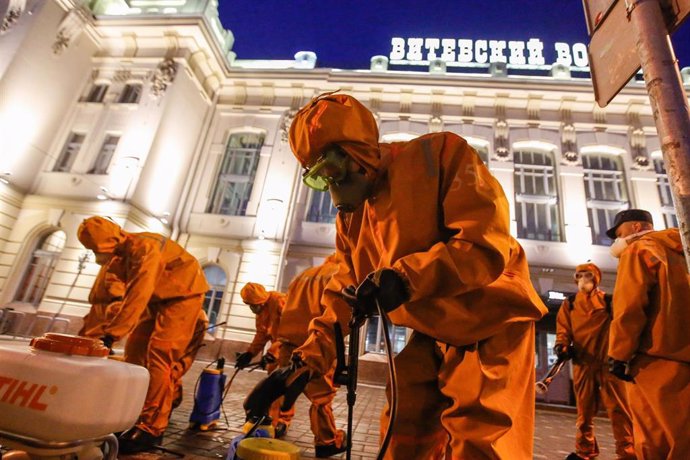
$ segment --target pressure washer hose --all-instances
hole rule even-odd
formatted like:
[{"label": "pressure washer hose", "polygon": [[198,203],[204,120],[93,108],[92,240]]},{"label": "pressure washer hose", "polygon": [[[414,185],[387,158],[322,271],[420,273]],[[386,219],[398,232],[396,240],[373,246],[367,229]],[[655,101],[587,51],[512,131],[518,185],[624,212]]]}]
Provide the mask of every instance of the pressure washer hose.
[{"label": "pressure washer hose", "polygon": [[385,348],[388,364],[389,377],[391,392],[391,396],[389,406],[389,420],[385,435],[378,452],[377,460],[382,460],[387,450],[392,435],[395,419],[397,414],[398,398],[397,375],[394,361],[393,350],[389,333],[390,331],[390,321],[386,312],[381,307],[377,300],[377,308],[379,312],[383,327]]}]

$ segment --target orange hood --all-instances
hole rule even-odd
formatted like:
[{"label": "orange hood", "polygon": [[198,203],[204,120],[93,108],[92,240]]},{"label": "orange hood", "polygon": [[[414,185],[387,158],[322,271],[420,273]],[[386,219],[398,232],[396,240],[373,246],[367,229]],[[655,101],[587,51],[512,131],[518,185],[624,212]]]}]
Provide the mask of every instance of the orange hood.
[{"label": "orange hood", "polygon": [[250,305],[262,305],[267,302],[270,296],[264,287],[264,286],[258,283],[254,283],[250,282],[245,285],[242,289],[240,294],[244,303]]},{"label": "orange hood", "polygon": [[312,167],[320,157],[325,147],[336,143],[352,158],[366,170],[367,174],[374,175],[379,170],[380,160],[380,154],[378,140],[379,135],[377,125],[372,113],[354,97],[343,94],[325,93],[315,98],[297,113],[290,129],[289,138],[290,146],[295,156],[304,168]]},{"label": "orange hood", "polygon": [[78,239],[85,247],[97,253],[107,253],[111,254],[115,252],[116,247],[123,243],[126,238],[126,234],[118,224],[108,219],[99,216],[95,216],[84,220],[80,225],[77,232]]},{"label": "orange hood", "polygon": [[664,230],[651,232],[642,236],[641,239],[650,238],[671,250],[682,255],[683,253],[683,248],[680,235],[678,228],[670,228]]},{"label": "orange hood", "polygon": [[589,271],[593,273],[594,277],[594,282],[595,286],[599,286],[602,277],[601,270],[593,263],[589,262],[589,263],[577,265],[576,268],[576,272],[583,271]]}]

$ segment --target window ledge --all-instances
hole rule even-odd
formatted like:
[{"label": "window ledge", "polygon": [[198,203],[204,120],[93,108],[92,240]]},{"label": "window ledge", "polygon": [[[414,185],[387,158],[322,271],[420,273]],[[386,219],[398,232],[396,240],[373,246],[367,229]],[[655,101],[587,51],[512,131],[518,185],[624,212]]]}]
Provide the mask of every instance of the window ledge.
[{"label": "window ledge", "polygon": [[114,110],[127,110],[134,111],[138,109],[139,105],[139,103],[123,103],[118,102],[110,104],[110,108]]},{"label": "window ledge", "polygon": [[29,303],[17,301],[11,301],[4,305],[3,308],[12,308],[15,312],[24,313],[37,313],[38,309],[36,305]]},{"label": "window ledge", "polygon": [[360,355],[359,360],[363,361],[376,362],[386,363],[387,361],[386,354],[382,353],[365,352],[364,354]]}]

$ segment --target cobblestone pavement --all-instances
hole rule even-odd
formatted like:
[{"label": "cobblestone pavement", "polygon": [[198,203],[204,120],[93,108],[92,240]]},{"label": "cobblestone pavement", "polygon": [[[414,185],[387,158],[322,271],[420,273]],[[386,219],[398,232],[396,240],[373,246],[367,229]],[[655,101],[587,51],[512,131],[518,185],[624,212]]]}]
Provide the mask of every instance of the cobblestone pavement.
[{"label": "cobblestone pavement", "polygon": [[[237,436],[244,421],[242,403],[245,395],[266,374],[260,371],[238,373],[226,397],[224,405],[227,418],[227,425],[222,415],[219,430],[205,433],[187,430],[189,416],[192,412],[194,384],[202,369],[207,363],[197,362],[185,378],[185,398],[181,406],[174,412],[163,444],[165,448],[183,455],[184,459],[217,458],[225,457],[230,440]],[[383,388],[359,384],[353,430],[353,459],[375,459],[378,448],[379,415],[385,400]],[[562,459],[573,450],[575,430],[575,414],[568,412],[537,409],[534,443],[534,459]],[[309,402],[303,396],[297,401],[295,418],[285,439],[301,447],[303,458],[314,458],[313,438],[309,426],[308,410]],[[610,426],[606,418],[596,418],[596,431],[601,453],[599,458],[603,460],[615,458],[613,440]],[[346,390],[341,388],[334,402],[333,410],[340,428],[346,429],[347,411]],[[177,457],[170,453],[157,452],[124,457],[130,460],[171,460]],[[233,369],[227,368],[228,378],[232,375]],[[334,458],[346,458],[344,454]]]},{"label": "cobblestone pavement", "polygon": [[[222,415],[220,425],[216,431],[202,432],[188,430],[188,422],[193,406],[193,394],[196,380],[208,362],[197,361],[184,379],[184,401],[173,413],[168,430],[165,435],[163,445],[169,452],[160,451],[119,457],[128,460],[176,460],[182,458],[186,460],[214,458],[219,459],[225,458],[230,441],[239,434],[244,421],[242,402],[245,396],[266,373],[261,371],[248,372],[244,371],[239,372],[228,393],[224,403],[226,419]],[[375,459],[378,447],[379,416],[385,401],[384,389],[380,387],[359,384],[354,416],[353,460]],[[571,412],[556,411],[537,408],[534,444],[534,459],[562,459],[573,449],[575,430],[575,415]],[[302,396],[297,400],[295,417],[285,439],[303,448],[302,458],[314,458],[313,436],[310,430],[308,414],[309,401]],[[599,458],[603,460],[615,458],[612,434],[607,418],[597,418],[595,424],[601,454]],[[347,417],[346,391],[341,387],[333,404],[333,409],[339,428],[345,430]],[[235,369],[228,367],[226,371],[229,379]],[[344,454],[333,458],[346,458]]]}]

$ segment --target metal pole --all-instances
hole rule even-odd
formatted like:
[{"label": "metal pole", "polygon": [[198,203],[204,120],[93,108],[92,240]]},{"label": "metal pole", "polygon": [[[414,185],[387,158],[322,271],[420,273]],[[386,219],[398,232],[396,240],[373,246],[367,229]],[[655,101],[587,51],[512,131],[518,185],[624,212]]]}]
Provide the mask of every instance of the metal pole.
[{"label": "metal pole", "polygon": [[346,460],[350,460],[352,451],[353,419],[354,408],[356,401],[356,396],[358,372],[359,345],[361,324],[351,328],[349,346],[347,370],[348,377],[347,390],[347,394],[346,398],[348,407],[347,442]]},{"label": "metal pole", "polygon": [[690,229],[688,225],[690,217],[690,116],[687,99],[665,21],[658,0],[626,0],[626,6],[635,36],[639,56],[658,134],[660,140],[665,165],[671,187],[687,265],[690,267]]},{"label": "metal pole", "polygon": [[[79,256],[78,263],[78,271],[69,289],[58,310],[54,314],[51,319],[46,329],[46,332],[50,332],[58,316],[59,316],[67,302],[82,272],[86,265],[86,263],[89,259],[91,253],[87,252]],[[28,332],[30,333],[33,328],[33,322],[32,327]]]}]

